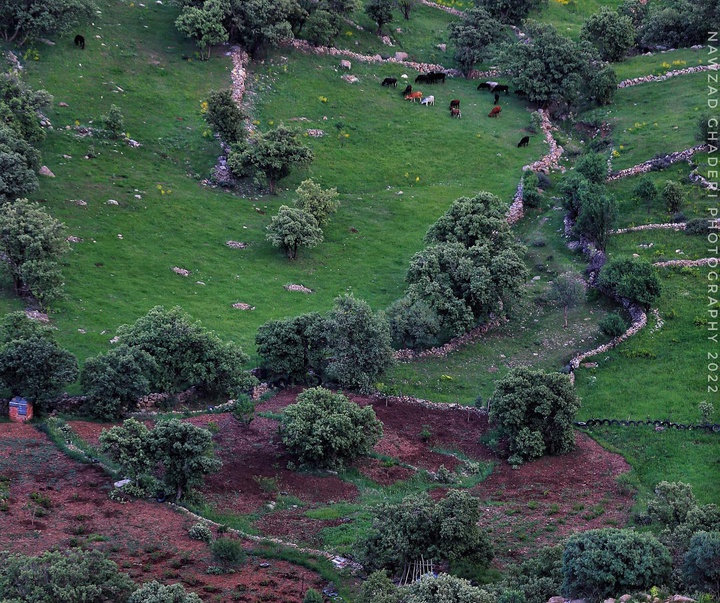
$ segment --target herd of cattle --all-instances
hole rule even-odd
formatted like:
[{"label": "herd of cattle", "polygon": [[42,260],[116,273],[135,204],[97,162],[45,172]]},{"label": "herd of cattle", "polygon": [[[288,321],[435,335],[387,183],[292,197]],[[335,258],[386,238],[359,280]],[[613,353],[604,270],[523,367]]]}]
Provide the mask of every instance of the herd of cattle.
[{"label": "herd of cattle", "polygon": [[[495,118],[499,117],[503,107],[498,105],[500,92],[505,92],[505,96],[509,95],[509,86],[490,81],[478,85],[477,90],[487,90],[494,94],[494,105],[487,117]],[[412,102],[419,101],[421,105],[431,106],[436,104],[434,95],[423,96],[422,91],[414,90],[412,85],[408,83],[402,93],[403,98]],[[445,83],[446,74],[442,72],[432,72],[425,74],[420,74],[414,79],[415,84],[426,84]],[[459,99],[452,99],[449,108],[451,117],[462,118]],[[385,77],[380,86],[396,88],[398,81],[396,77]],[[529,136],[524,136],[516,146],[521,147],[527,147],[529,142]],[[528,96],[521,90],[515,90],[515,94],[520,97]]]}]

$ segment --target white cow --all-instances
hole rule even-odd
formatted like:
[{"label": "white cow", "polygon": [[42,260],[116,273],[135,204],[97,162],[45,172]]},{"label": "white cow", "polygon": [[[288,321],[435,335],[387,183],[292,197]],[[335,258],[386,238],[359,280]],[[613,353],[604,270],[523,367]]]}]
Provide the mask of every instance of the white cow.
[{"label": "white cow", "polygon": [[433,95],[429,95],[431,96],[426,97],[421,100],[421,105],[426,105],[428,106],[433,105],[433,107],[435,103],[435,99]]}]

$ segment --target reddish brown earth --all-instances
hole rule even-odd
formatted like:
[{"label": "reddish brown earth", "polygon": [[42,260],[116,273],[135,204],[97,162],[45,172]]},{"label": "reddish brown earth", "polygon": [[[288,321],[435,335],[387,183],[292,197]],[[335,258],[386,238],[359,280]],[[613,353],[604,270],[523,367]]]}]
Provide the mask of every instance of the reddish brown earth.
[{"label": "reddish brown earth", "polygon": [[[0,474],[11,478],[9,512],[0,513],[0,547],[33,554],[54,546],[64,547],[87,541],[90,533],[109,538],[91,545],[108,552],[138,582],[155,578],[164,582],[183,581],[206,600],[230,601],[233,595],[245,597],[237,600],[298,600],[299,586],[320,588],[324,586],[315,573],[287,563],[271,560],[269,568],[259,568],[260,559],[254,558],[235,575],[209,576],[204,571],[212,562],[207,546],[188,538],[187,529],[195,522],[165,505],[140,500],[124,505],[109,500],[110,480],[97,466],[79,464],[61,454],[42,434],[29,426],[2,424],[0,428]],[[488,428],[486,417],[467,411],[439,410],[351,395],[361,405],[372,404],[384,427],[384,436],[374,450],[396,462],[367,458],[355,464],[358,470],[381,486],[412,477],[413,467],[435,471],[442,465],[451,469],[460,461],[436,450],[460,452],[473,459],[495,464],[491,476],[471,490],[484,502],[483,525],[491,531],[499,565],[525,556],[527,552],[574,531],[625,523],[633,500],[619,489],[615,478],[630,468],[620,456],[610,453],[583,434],[577,434],[577,449],[568,455],[544,458],[514,470],[477,441]],[[281,444],[275,420],[258,417],[247,427],[238,422],[228,413],[188,418],[194,424],[210,427],[224,469],[206,479],[203,496],[219,510],[253,514],[255,528],[263,534],[318,548],[322,545],[319,533],[323,528],[340,525],[348,520],[315,520],[305,516],[308,509],[336,502],[358,500],[358,489],[331,472],[299,473],[286,468],[291,459]],[[282,392],[258,406],[258,412],[278,412],[294,401],[299,389]],[[89,443],[97,443],[101,430],[110,426],[71,420],[71,428]],[[28,502],[31,491],[47,494],[53,505],[46,516],[33,518]],[[268,501],[283,502],[271,513],[267,508]],[[432,497],[442,496],[446,489],[437,489]],[[423,439],[420,435],[424,430],[430,435]]]}]

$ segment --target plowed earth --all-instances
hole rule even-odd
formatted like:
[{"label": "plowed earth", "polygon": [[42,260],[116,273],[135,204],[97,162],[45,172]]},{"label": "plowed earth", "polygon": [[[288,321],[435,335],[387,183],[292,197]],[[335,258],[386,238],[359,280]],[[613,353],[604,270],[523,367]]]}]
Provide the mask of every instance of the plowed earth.
[{"label": "plowed earth", "polygon": [[[8,509],[0,514],[0,549],[35,554],[53,547],[90,546],[105,550],[137,583],[157,579],[166,584],[181,581],[207,601],[302,601],[301,592],[311,586],[321,591],[325,585],[317,574],[291,563],[254,557],[235,574],[211,576],[204,571],[214,563],[206,544],[189,539],[186,531],[195,521],[166,505],[140,499],[124,505],[109,499],[110,479],[98,466],[80,464],[60,453],[46,437],[30,426],[0,424],[0,475],[10,479]],[[615,478],[630,468],[620,456],[604,450],[584,434],[577,433],[577,449],[568,455],[545,458],[513,470],[477,441],[488,428],[486,417],[464,410],[441,410],[350,395],[360,405],[372,404],[384,427],[384,436],[375,449],[379,455],[397,460],[398,465],[367,457],[356,464],[358,471],[381,487],[413,477],[414,468],[435,471],[442,465],[451,469],[460,461],[446,451],[454,451],[472,459],[496,464],[489,478],[471,489],[484,508],[482,524],[491,531],[499,564],[523,558],[529,551],[575,531],[625,523],[632,503],[630,495],[619,488]],[[349,520],[318,520],[307,517],[306,510],[342,501],[358,501],[360,494],[356,486],[331,473],[299,473],[286,468],[291,459],[281,443],[276,420],[259,417],[246,427],[227,413],[189,418],[192,423],[213,428],[217,452],[224,464],[221,472],[206,478],[203,497],[220,511],[249,515],[258,533],[317,548],[321,546],[320,530]],[[299,390],[286,390],[258,406],[258,412],[279,412],[294,401]],[[96,444],[101,430],[111,426],[71,420],[70,427],[88,443]],[[50,498],[51,508],[39,510],[29,496],[36,491]],[[432,491],[434,498],[444,495],[444,489]],[[278,503],[275,511],[268,508],[270,502]]]}]

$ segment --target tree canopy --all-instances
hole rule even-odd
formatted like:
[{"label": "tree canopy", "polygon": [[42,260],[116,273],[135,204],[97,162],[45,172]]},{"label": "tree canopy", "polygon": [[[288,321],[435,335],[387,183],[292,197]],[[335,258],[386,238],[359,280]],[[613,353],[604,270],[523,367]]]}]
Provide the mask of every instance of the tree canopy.
[{"label": "tree canopy", "polygon": [[607,6],[602,6],[599,11],[588,18],[583,25],[580,32],[581,38],[588,40],[597,48],[603,60],[616,62],[622,60],[633,45],[635,40],[635,29],[631,18],[621,14]]},{"label": "tree canopy", "polygon": [[[179,31],[188,37],[196,41],[201,53],[201,58],[205,60],[209,59],[212,46],[228,41],[229,36],[223,22],[230,12],[230,0],[207,0],[199,7],[186,5],[182,9],[181,13],[176,20],[175,24]],[[207,48],[207,55],[203,54]]]},{"label": "tree canopy", "polygon": [[279,209],[277,215],[272,217],[271,222],[267,227],[267,240],[277,247],[281,248],[290,260],[296,259],[300,247],[313,248],[320,244],[323,240],[323,233],[313,215],[298,208],[282,205]]},{"label": "tree canopy", "polygon": [[30,40],[34,40],[44,36],[50,36],[65,32],[75,27],[80,20],[91,18],[96,7],[90,0],[44,0],[40,2],[32,0],[0,0],[0,32],[6,41],[16,43],[21,46]]},{"label": "tree canopy", "polygon": [[493,43],[501,40],[503,29],[501,23],[493,18],[484,8],[472,8],[464,12],[462,20],[452,22],[449,26],[449,38],[454,44],[456,49],[455,56],[462,70],[467,73],[478,63],[488,56],[489,51]]},{"label": "tree canopy", "polygon": [[598,285],[612,295],[630,300],[641,305],[647,309],[657,300],[661,293],[661,284],[655,267],[647,261],[631,258],[620,258],[609,262],[601,269],[598,280]]}]

